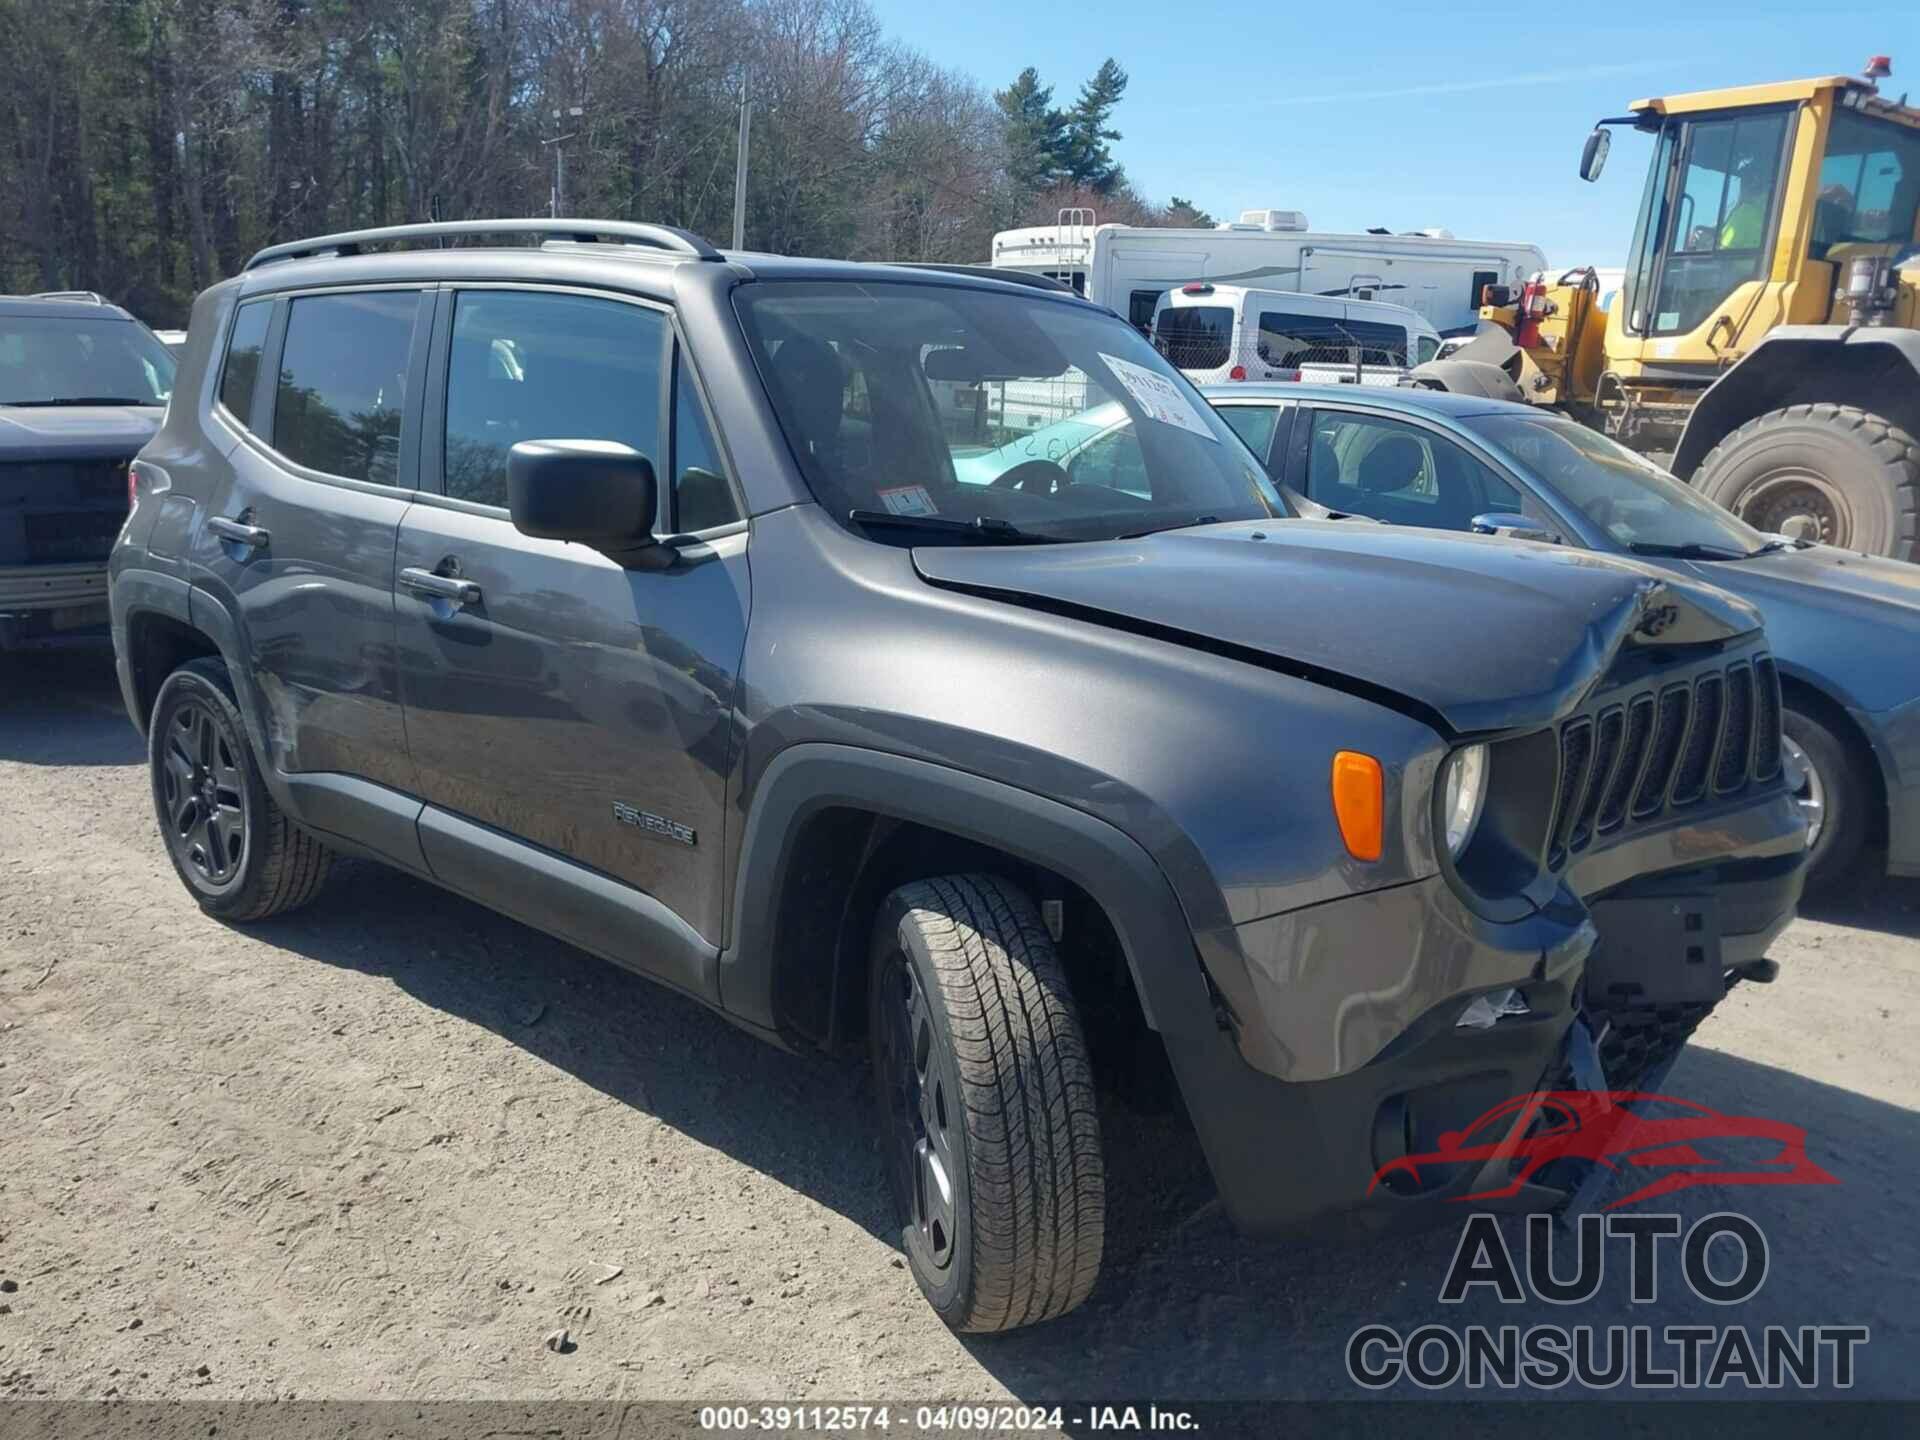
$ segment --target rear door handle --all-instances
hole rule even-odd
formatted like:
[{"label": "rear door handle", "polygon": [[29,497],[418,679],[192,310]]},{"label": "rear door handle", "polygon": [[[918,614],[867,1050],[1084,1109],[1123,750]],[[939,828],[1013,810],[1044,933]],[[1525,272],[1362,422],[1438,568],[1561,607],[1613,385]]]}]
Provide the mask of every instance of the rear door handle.
[{"label": "rear door handle", "polygon": [[447,600],[462,606],[478,604],[482,596],[481,588],[477,583],[454,576],[449,576],[418,568],[409,567],[401,569],[398,579],[402,587],[419,594]]},{"label": "rear door handle", "polygon": [[270,533],[266,529],[223,516],[212,516],[207,523],[209,529],[226,540],[255,549],[266,548],[270,539]]}]

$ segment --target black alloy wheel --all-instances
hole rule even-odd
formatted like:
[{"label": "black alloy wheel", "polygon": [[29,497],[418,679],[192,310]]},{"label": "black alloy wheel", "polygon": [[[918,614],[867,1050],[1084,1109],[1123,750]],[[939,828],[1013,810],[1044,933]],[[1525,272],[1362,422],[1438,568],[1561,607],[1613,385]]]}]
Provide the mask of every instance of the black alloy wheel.
[{"label": "black alloy wheel", "polygon": [[230,731],[225,720],[208,701],[196,696],[183,697],[171,712],[161,744],[161,764],[157,778],[166,840],[178,863],[195,871],[212,889],[228,886],[244,867],[249,833],[245,776],[241,767],[242,741]]}]

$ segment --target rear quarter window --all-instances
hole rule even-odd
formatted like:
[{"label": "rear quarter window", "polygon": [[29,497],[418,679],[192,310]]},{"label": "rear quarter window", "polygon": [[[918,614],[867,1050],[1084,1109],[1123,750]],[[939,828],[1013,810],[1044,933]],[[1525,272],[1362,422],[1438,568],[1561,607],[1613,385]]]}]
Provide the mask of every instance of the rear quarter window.
[{"label": "rear quarter window", "polygon": [[272,312],[272,300],[259,300],[241,305],[235,316],[224,361],[219,391],[220,402],[229,413],[244,426],[251,428],[253,401],[262,353]]}]

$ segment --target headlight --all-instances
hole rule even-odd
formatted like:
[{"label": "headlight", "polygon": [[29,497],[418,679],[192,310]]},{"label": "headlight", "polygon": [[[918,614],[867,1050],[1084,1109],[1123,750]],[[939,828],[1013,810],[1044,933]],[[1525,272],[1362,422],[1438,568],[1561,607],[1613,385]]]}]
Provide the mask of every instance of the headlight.
[{"label": "headlight", "polygon": [[1440,782],[1442,789],[1441,819],[1449,855],[1457,861],[1472,838],[1483,810],[1488,772],[1488,747],[1484,744],[1473,744],[1452,752],[1445,763]]}]

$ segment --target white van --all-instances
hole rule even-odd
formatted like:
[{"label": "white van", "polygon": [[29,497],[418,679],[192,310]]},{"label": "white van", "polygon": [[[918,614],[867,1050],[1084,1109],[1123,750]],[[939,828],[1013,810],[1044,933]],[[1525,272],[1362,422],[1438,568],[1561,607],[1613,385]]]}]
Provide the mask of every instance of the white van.
[{"label": "white van", "polygon": [[1154,307],[1150,334],[1157,349],[1198,384],[1232,381],[1288,381],[1395,386],[1411,367],[1435,358],[1442,340],[1437,330],[1419,313],[1405,306],[1292,292],[1196,282],[1164,294]]}]

